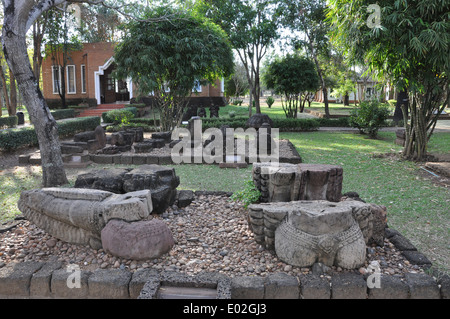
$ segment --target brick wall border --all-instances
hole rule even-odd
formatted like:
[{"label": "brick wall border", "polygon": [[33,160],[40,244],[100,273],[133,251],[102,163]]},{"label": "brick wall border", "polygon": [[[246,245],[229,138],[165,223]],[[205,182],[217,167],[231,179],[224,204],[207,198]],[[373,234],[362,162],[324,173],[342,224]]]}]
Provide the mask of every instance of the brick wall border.
[{"label": "brick wall border", "polygon": [[403,282],[396,276],[381,275],[381,288],[367,288],[367,276],[354,273],[344,273],[332,276],[331,283],[325,278],[313,274],[294,276],[283,273],[274,273],[266,277],[246,276],[230,278],[220,273],[203,273],[193,276],[171,271],[159,272],[153,269],[142,269],[133,273],[124,269],[98,269],[94,271],[80,271],[80,288],[68,288],[67,281],[72,272],[63,269],[61,262],[38,262],[30,261],[19,263],[12,263],[0,268],[0,299],[156,299],[159,287],[164,286],[214,288],[218,291],[217,299],[450,299],[450,276],[433,271],[431,264],[408,240],[395,230],[387,227],[386,235],[408,260],[429,269],[435,275],[407,273]]}]

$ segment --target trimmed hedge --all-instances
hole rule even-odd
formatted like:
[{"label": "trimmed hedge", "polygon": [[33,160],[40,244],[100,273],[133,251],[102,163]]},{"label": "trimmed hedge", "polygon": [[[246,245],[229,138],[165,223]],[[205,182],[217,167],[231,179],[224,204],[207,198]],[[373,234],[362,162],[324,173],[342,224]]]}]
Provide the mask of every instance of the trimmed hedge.
[{"label": "trimmed hedge", "polygon": [[63,120],[58,122],[58,132],[60,137],[66,137],[71,136],[77,133],[85,131],[91,131],[95,130],[95,128],[101,124],[100,117],[96,116],[86,117],[69,119]]},{"label": "trimmed hedge", "polygon": [[[34,146],[38,145],[37,136],[33,127],[24,127],[26,128],[14,129],[7,129],[0,131],[0,149],[9,150],[24,146]],[[75,134],[79,132],[94,130],[100,123],[100,117],[84,117],[82,118],[78,118],[58,121],[58,129],[59,137],[67,137]]]},{"label": "trimmed hedge", "polygon": [[18,117],[16,116],[10,116],[6,117],[0,117],[0,128],[4,128],[5,127],[10,128],[15,127],[18,123]]},{"label": "trimmed hedge", "polygon": [[134,117],[137,117],[137,108],[135,107],[127,107],[125,108],[113,110],[103,113],[102,114],[102,119],[104,123],[114,123],[116,114],[121,113],[129,112],[133,113]]},{"label": "trimmed hedge", "polygon": [[325,118],[318,118],[316,119],[321,127],[351,127],[350,121],[350,117],[343,117],[339,118],[333,118],[329,119]]},{"label": "trimmed hedge", "polygon": [[50,111],[55,120],[58,120],[70,118],[74,118],[75,116],[75,110],[70,108],[68,109],[62,109]]},{"label": "trimmed hedge", "polygon": [[[273,118],[272,119],[275,128],[279,128],[281,132],[282,131],[305,131],[316,130],[320,127],[350,127],[350,117],[344,117],[340,118],[335,118],[331,119],[323,118],[303,119]],[[202,120],[203,128],[215,127],[219,127],[222,125],[228,125],[234,128],[240,127],[245,128],[248,117],[237,117],[228,119],[222,118],[203,118]]]},{"label": "trimmed hedge", "polygon": [[150,126],[159,126],[160,124],[160,120],[157,119],[155,125],[155,120],[151,118],[132,118],[134,119],[130,119],[130,123],[141,124],[147,125]]}]

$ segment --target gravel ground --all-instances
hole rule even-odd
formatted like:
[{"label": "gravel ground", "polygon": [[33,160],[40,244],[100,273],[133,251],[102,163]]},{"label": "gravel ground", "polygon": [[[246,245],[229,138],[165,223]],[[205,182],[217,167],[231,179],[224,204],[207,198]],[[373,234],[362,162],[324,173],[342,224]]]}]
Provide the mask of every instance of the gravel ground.
[{"label": "gravel ground", "polygon": [[[11,262],[32,260],[39,261],[60,260],[65,265],[73,263],[86,270],[94,270],[98,268],[120,268],[132,271],[142,268],[151,268],[159,270],[173,270],[193,275],[202,271],[223,273],[231,277],[244,275],[251,276],[264,276],[276,272],[284,272],[294,276],[302,274],[315,273],[318,269],[293,267],[283,262],[270,252],[264,249],[254,241],[252,232],[248,228],[246,213],[241,203],[231,201],[227,196],[200,196],[189,206],[182,209],[174,206],[161,215],[151,216],[167,222],[176,242],[170,253],[153,260],[140,261],[126,260],[109,255],[102,250],[94,250],[88,247],[65,243],[51,236],[25,220],[14,228],[0,234],[0,268]],[[389,241],[385,240],[385,247],[368,247],[366,266],[351,271],[364,273],[367,266],[376,260],[381,267],[381,273],[402,277],[407,272],[419,273],[424,271],[419,267],[410,264]],[[322,275],[330,279],[333,273],[350,271],[334,267],[322,270]]]}]

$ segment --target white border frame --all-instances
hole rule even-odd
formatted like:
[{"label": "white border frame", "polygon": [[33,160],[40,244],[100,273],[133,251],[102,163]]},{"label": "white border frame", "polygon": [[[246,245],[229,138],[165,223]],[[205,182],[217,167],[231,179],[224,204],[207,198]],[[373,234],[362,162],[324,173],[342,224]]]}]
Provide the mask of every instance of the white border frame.
[{"label": "white border frame", "polygon": [[[87,92],[87,80],[86,82],[87,69],[85,64],[81,64],[80,66],[80,70],[81,90],[81,94],[86,94]],[[83,67],[84,69],[84,75],[83,72]],[[84,87],[83,89],[83,85],[84,83]]]},{"label": "white border frame", "polygon": [[[76,78],[76,66],[74,65],[67,65],[66,68],[66,74],[67,90],[67,94],[69,94],[73,95],[77,93]],[[74,91],[70,91],[69,71],[69,67],[73,68],[73,77]]]}]

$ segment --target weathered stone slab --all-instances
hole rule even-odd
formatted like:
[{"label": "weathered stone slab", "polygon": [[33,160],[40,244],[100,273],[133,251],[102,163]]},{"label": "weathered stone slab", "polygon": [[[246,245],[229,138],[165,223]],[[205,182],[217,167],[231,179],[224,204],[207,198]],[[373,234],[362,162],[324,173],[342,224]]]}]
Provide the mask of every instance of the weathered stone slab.
[{"label": "weathered stone slab", "polygon": [[128,221],[137,221],[147,218],[152,210],[151,194],[148,190],[121,195],[99,190],[85,189],[46,188],[37,190],[23,191],[17,205],[27,219],[55,237],[70,243],[89,245],[95,249],[101,248],[100,232],[111,219],[120,219]]},{"label": "weathered stone slab", "polygon": [[405,283],[399,278],[392,276],[380,275],[380,279],[379,282],[381,287],[377,287],[370,289],[368,295],[369,299],[409,299],[409,286]]},{"label": "weathered stone slab", "polygon": [[120,220],[112,220],[102,229],[101,236],[103,249],[110,254],[121,258],[137,260],[145,260],[158,258],[169,252],[175,243],[170,230],[166,224],[162,221],[157,219],[153,219],[149,221],[141,221],[130,223]]},{"label": "weathered stone slab", "polygon": [[191,190],[181,190],[179,191],[178,192],[178,207],[182,208],[190,205],[194,199],[195,196],[193,191]]},{"label": "weathered stone slab", "polygon": [[331,299],[331,292],[330,285],[327,279],[316,275],[309,274],[300,277],[300,295],[302,299]]},{"label": "weathered stone slab", "polygon": [[0,269],[0,296],[28,297],[30,293],[30,285],[33,274],[37,272],[45,263],[30,261],[26,262],[18,263],[12,263]]},{"label": "weathered stone slab", "polygon": [[386,222],[387,223],[385,209],[379,206],[352,200],[347,200],[338,203],[326,201],[303,201],[277,202],[248,205],[249,221],[249,226],[255,234],[255,238],[258,243],[269,249],[275,249],[271,243],[275,241],[275,235],[270,231],[275,231],[290,213],[307,210],[311,207],[324,205],[333,209],[343,209],[347,211],[351,211],[351,215],[356,222],[363,236],[365,244],[374,242],[382,246],[384,242]]},{"label": "weathered stone slab", "polygon": [[136,271],[136,272],[132,274],[132,278],[129,284],[129,290],[130,298],[133,299],[137,299],[140,295],[146,283],[153,278],[156,278],[159,285],[159,275],[157,271],[153,269],[140,269]]},{"label": "weathered stone slab", "polygon": [[40,298],[45,297],[52,297],[51,290],[51,279],[53,271],[60,269],[62,267],[62,263],[59,261],[55,262],[46,262],[43,266],[38,272],[34,273],[31,279],[30,288],[30,297],[38,297]]},{"label": "weathered stone slab", "polygon": [[89,293],[89,298],[100,299],[128,299],[129,297],[128,285],[132,277],[131,273],[125,270],[117,269],[96,269],[88,279]]},{"label": "weathered stone slab", "polygon": [[264,283],[264,278],[260,277],[250,277],[245,276],[241,277],[236,277],[232,278],[231,285],[231,299],[263,299],[264,297],[265,286]]},{"label": "weathered stone slab", "polygon": [[425,274],[421,274],[407,273],[405,275],[406,281],[409,287],[410,293],[410,299],[440,299],[440,291],[437,282],[431,277]]},{"label": "weathered stone slab", "polygon": [[88,131],[84,132],[78,133],[74,135],[74,142],[83,142],[87,143],[90,140],[95,140],[95,132],[93,131]]},{"label": "weathered stone slab", "polygon": [[325,200],[337,202],[340,200],[341,196],[343,176],[343,171],[342,167],[333,165],[311,164],[267,163],[254,163],[252,172],[254,182],[257,188],[261,193],[261,202],[282,202],[300,200]]},{"label": "weathered stone slab", "polygon": [[351,273],[347,273],[345,274],[339,274],[332,277],[332,290],[331,299],[367,299],[367,284],[362,275]]},{"label": "weathered stone slab", "polygon": [[[75,186],[84,188],[106,190],[120,194],[143,190],[150,190],[152,198],[154,212],[161,213],[174,203],[176,196],[176,189],[179,184],[179,177],[176,176],[174,168],[146,164],[134,169],[119,169],[97,170],[78,176]],[[121,160],[123,165],[130,157],[132,162],[135,156],[141,156],[143,161],[146,158],[139,155],[135,155],[131,157],[122,155]]]},{"label": "weathered stone slab", "polygon": [[156,165],[143,165],[125,174],[124,179],[123,188],[124,192],[131,192],[139,190],[147,189],[151,190],[154,213],[161,213],[174,203],[176,196],[176,188],[180,183],[179,178],[175,173],[175,169]]},{"label": "weathered stone slab", "polygon": [[359,227],[352,215],[352,210],[347,207],[339,207],[330,203],[322,202],[305,202],[288,212],[286,217],[277,228],[275,232],[275,250],[278,257],[282,260],[289,264],[301,267],[308,267],[317,262],[323,263],[327,266],[337,266],[349,269],[357,268],[364,264],[366,253],[366,245],[363,236]]},{"label": "weathered stone slab", "polygon": [[265,287],[265,299],[299,299],[299,283],[296,278],[287,274],[283,273],[278,273],[270,275],[266,278]]},{"label": "weathered stone slab", "polygon": [[51,277],[51,289],[53,298],[72,299],[84,299],[88,298],[89,294],[88,280],[92,273],[88,271],[80,270],[79,273],[75,274],[76,269],[71,270],[65,269],[54,270]]},{"label": "weathered stone slab", "polygon": [[123,179],[124,175],[132,169],[106,169],[104,170],[96,170],[83,174],[78,175],[74,187],[77,188],[82,188],[95,189],[107,191],[119,194],[123,192]]}]

